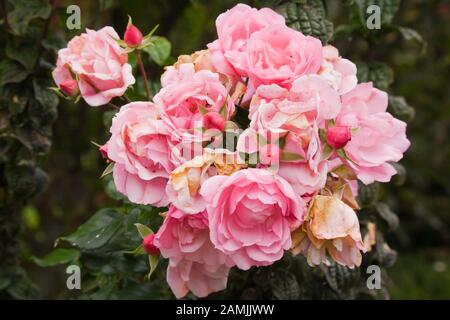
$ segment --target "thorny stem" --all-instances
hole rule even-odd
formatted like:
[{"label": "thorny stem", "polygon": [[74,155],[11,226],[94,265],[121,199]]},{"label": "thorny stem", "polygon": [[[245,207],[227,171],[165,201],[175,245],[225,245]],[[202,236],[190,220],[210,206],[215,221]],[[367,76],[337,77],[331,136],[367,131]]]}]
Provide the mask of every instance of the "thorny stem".
[{"label": "thorny stem", "polygon": [[110,102],[109,101],[108,106],[109,106],[115,109],[120,110],[120,107]]},{"label": "thorny stem", "polygon": [[141,73],[143,78],[145,88],[148,101],[152,101],[151,100],[153,97],[149,87],[148,82],[147,76],[144,65],[142,61],[141,54],[140,50],[136,50],[136,55],[138,64],[140,68]]}]

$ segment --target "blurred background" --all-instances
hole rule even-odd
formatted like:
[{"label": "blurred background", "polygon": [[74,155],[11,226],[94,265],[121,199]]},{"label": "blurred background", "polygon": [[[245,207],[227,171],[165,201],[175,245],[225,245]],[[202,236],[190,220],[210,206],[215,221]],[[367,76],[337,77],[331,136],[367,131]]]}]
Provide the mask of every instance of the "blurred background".
[{"label": "blurred background", "polygon": [[[398,251],[398,261],[389,271],[390,278],[389,287],[392,299],[450,299],[450,293],[450,131],[450,2],[433,0],[409,0],[403,1],[394,21],[400,25],[413,28],[421,34],[427,44],[426,54],[417,53],[418,49],[402,42],[394,35],[381,45],[374,44],[369,51],[362,49],[347,36],[337,37],[330,42],[340,50],[342,56],[363,61],[368,54],[390,65],[396,74],[390,91],[396,95],[404,96],[415,109],[415,119],[409,123],[408,132],[412,145],[401,162],[407,170],[406,181],[402,187],[397,187],[386,193],[387,201],[400,218],[399,228],[388,236],[392,248]],[[108,138],[108,117],[107,108],[91,108],[81,102],[76,105],[62,100],[59,109],[59,115],[53,129],[53,143],[50,153],[42,162],[44,168],[50,175],[50,184],[46,191],[22,210],[21,215],[25,222],[21,243],[26,268],[31,278],[42,288],[44,298],[62,298],[66,276],[63,268],[39,268],[28,259],[31,255],[42,256],[50,251],[56,238],[72,232],[98,209],[115,203],[104,193],[103,182],[99,178],[106,164],[90,141],[103,144]],[[133,19],[133,23],[146,33],[159,23],[157,34],[167,37],[172,44],[172,57],[202,49],[209,42],[215,38],[215,17],[221,12],[231,7],[239,1],[186,0],[80,1],[57,1],[59,22],[68,18],[64,8],[75,2],[81,9],[82,28],[97,29],[105,25],[112,25],[121,35],[126,27],[128,13]],[[337,27],[348,16],[340,1],[327,1],[329,18]],[[56,30],[55,35],[67,40],[79,31]],[[152,77],[157,78],[163,69],[153,64],[151,68]]]}]

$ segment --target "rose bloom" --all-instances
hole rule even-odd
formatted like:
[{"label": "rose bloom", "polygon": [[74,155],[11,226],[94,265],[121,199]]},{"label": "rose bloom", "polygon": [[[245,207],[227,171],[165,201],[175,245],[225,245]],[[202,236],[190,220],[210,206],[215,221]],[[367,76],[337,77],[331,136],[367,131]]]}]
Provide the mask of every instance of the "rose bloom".
[{"label": "rose bloom", "polygon": [[252,169],[239,170],[230,176],[215,176],[205,181],[202,186],[200,192],[207,201],[207,208],[210,225],[210,238],[215,247],[223,252],[242,270],[246,270],[253,266],[267,266],[282,258],[284,251],[290,248],[291,244],[290,232],[302,223],[305,209],[305,203],[294,191],[290,185],[282,178],[264,169]]},{"label": "rose bloom", "polygon": [[172,205],[169,209],[168,213],[162,225],[155,236],[154,242],[155,246],[159,248],[162,256],[169,259],[169,265],[167,271],[167,281],[170,287],[177,298],[184,297],[190,290],[195,295],[199,297],[204,297],[213,292],[225,289],[229,270],[231,265],[224,254],[220,251],[215,249],[209,238],[209,232],[208,221],[206,213],[202,212],[195,214],[187,214]]},{"label": "rose bloom", "polygon": [[395,118],[391,114],[386,111],[388,104],[388,97],[386,93],[373,87],[371,83],[363,83],[357,85],[354,89],[346,94],[342,98],[342,109],[336,119],[336,125],[343,126],[347,126],[352,128],[352,136],[344,148],[348,156],[353,161],[347,161],[357,174],[357,176],[363,183],[368,184],[375,181],[388,182],[396,172],[395,168],[388,162],[397,162],[403,157],[403,153],[408,149],[410,143],[406,136],[406,123]]},{"label": "rose bloom", "polygon": [[203,197],[199,194],[199,190],[203,182],[210,177],[219,174],[230,175],[236,171],[244,167],[245,163],[241,161],[240,157],[236,154],[224,149],[217,149],[213,150],[207,148],[203,150],[203,154],[196,157],[189,161],[184,162],[182,165],[176,168],[171,172],[168,184],[166,190],[170,200],[176,207],[187,213],[197,213],[205,210],[206,203]]},{"label": "rose bloom", "polygon": [[61,87],[72,80],[77,80],[80,93],[84,100],[91,106],[96,106],[103,105],[109,102],[112,98],[122,96],[130,85],[135,84],[135,79],[132,74],[132,69],[131,65],[127,63],[128,57],[125,51],[115,42],[119,37],[112,27],[105,27],[97,31],[86,29],[86,33],[83,33],[79,36],[74,37],[68,44],[67,48],[59,50],[58,54],[57,65],[52,74],[57,85]]},{"label": "rose bloom", "polygon": [[299,77],[303,75],[317,73],[322,63],[322,46],[320,40],[310,36],[306,36],[301,33],[286,26],[278,24],[279,25],[273,25],[254,33],[248,41],[245,53],[235,65],[242,69],[247,73],[251,84],[254,88],[262,84],[277,84],[281,86],[289,88],[292,82]]},{"label": "rose bloom", "polygon": [[329,196],[317,195],[312,199],[303,225],[292,234],[293,240],[293,246],[292,251],[294,254],[303,253],[306,257],[309,265],[314,266],[322,263],[329,265],[326,252],[330,255],[333,260],[342,265],[352,268],[361,264],[362,258],[360,251],[365,252],[365,247],[362,241],[358,219],[355,212],[350,207],[335,196]]},{"label": "rose bloom", "polygon": [[162,86],[166,86],[170,83],[175,82],[180,80],[180,76],[179,69],[181,65],[188,63],[192,63],[196,72],[203,70],[208,70],[218,74],[221,82],[225,87],[229,93],[231,100],[236,104],[246,92],[246,86],[238,76],[224,74],[217,71],[212,65],[210,52],[208,49],[197,51],[190,55],[180,55],[177,60],[177,61],[172,67],[168,67],[161,77]]},{"label": "rose bloom", "polygon": [[204,139],[200,129],[202,126],[202,113],[200,107],[207,111],[212,111],[220,113],[222,106],[226,108],[225,116],[227,120],[231,117],[234,111],[235,107],[233,102],[228,95],[227,90],[220,81],[218,74],[212,72],[207,70],[201,70],[195,73],[195,66],[191,63],[186,64],[181,64],[178,69],[171,67],[173,72],[176,72],[176,76],[171,76],[170,80],[163,82],[164,86],[154,98],[155,103],[160,109],[162,118],[170,128],[170,133],[174,139],[182,141],[198,141]]},{"label": "rose bloom", "polygon": [[176,167],[170,158],[172,148],[169,132],[165,124],[160,118],[158,110],[152,102],[132,102],[122,107],[112,120],[111,137],[107,143],[107,155],[109,159],[115,162],[113,172],[114,182],[118,191],[127,196],[130,201],[141,204],[148,204],[160,207],[169,204],[165,191],[170,172]]},{"label": "rose bloom", "polygon": [[[300,188],[298,192],[312,191],[310,187],[321,188],[326,177],[326,167],[321,163],[322,149],[322,143],[319,136],[319,129],[325,126],[326,120],[334,118],[338,113],[341,107],[340,96],[322,77],[315,75],[307,75],[299,78],[293,82],[290,91],[277,85],[264,85],[259,87],[251,103],[249,116],[251,120],[250,127],[239,137],[238,148],[240,152],[255,152],[255,139],[250,132],[256,132],[266,137],[268,132],[276,134],[285,141],[283,150],[299,156],[298,166],[288,165],[289,169],[282,170],[284,177],[293,182],[303,180],[306,176],[312,178],[305,180],[304,188]],[[249,150],[242,148],[246,139],[254,147]],[[308,164],[306,168],[303,163]],[[306,172],[309,168],[310,172]]]},{"label": "rose bloom", "polygon": [[357,84],[357,72],[356,65],[349,60],[340,57],[337,49],[331,45],[323,46],[323,61],[321,67],[318,74],[325,78],[340,95],[344,94],[348,92],[354,88]]},{"label": "rose bloom", "polygon": [[269,8],[256,9],[244,4],[237,4],[235,7],[219,15],[216,21],[216,26],[218,39],[208,45],[208,48],[211,53],[211,61],[216,70],[224,74],[246,76],[246,72],[240,68],[240,62],[247,49],[247,43],[252,34],[272,24],[280,24],[284,25],[285,21],[283,17]]}]

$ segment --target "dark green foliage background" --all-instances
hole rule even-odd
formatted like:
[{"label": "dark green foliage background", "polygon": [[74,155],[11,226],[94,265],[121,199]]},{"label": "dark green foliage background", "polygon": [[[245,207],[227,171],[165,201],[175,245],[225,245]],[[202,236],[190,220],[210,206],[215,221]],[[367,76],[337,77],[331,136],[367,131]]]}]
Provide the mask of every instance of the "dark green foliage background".
[{"label": "dark green foliage background", "polygon": [[[155,209],[130,204],[115,192],[110,178],[98,179],[106,164],[90,141],[105,143],[112,113],[107,107],[91,108],[82,102],[75,104],[61,99],[57,108],[57,97],[44,88],[52,84],[49,77],[57,49],[78,32],[65,29],[66,7],[75,3],[80,6],[82,26],[95,29],[111,24],[119,33],[123,33],[129,13],[140,30],[147,31],[160,24],[157,34],[168,38],[172,45],[171,56],[164,62],[169,65],[177,56],[201,49],[215,37],[215,16],[240,1],[182,0],[146,0],[54,1],[54,10],[48,32],[43,32],[50,13],[41,0],[19,1],[0,0],[2,14],[28,2],[32,18],[27,26],[22,18],[7,33],[3,16],[0,40],[0,297],[13,298],[41,297],[46,298],[173,298],[164,280],[165,264],[161,262],[151,281],[143,279],[148,271],[147,257],[122,253],[137,246],[140,240],[133,223],[138,222],[157,228],[161,220]],[[255,0],[246,2],[252,5],[277,7],[291,27],[298,28],[338,47],[342,55],[358,63],[360,81],[372,80],[379,87],[390,92],[390,111],[409,122],[408,132],[412,145],[401,164],[406,168],[406,175],[398,175],[390,185],[376,185],[363,189],[359,199],[365,206],[359,216],[363,222],[376,221],[380,231],[378,247],[365,258],[362,269],[374,262],[384,267],[383,286],[389,289],[392,298],[450,298],[450,236],[448,227],[450,223],[450,145],[448,141],[450,124],[449,72],[450,58],[450,1],[345,0],[305,0],[285,1]],[[311,298],[374,298],[373,293],[364,289],[366,273],[337,266],[310,269],[302,257],[294,258],[287,254],[285,258],[269,268],[253,269],[247,272],[232,270],[227,291],[211,296],[218,298],[261,298],[284,299]],[[83,291],[67,291],[64,263],[79,262],[83,271]],[[368,30],[363,26],[365,6],[373,3],[382,6],[382,30]],[[162,67],[148,59],[148,71],[156,86]],[[55,238],[71,235],[60,240],[58,249],[44,259],[38,259],[53,251]],[[386,289],[376,292],[376,298],[389,297]],[[397,253],[383,246],[385,239]],[[84,231],[77,228],[88,220]],[[101,235],[92,242],[89,236]]]}]

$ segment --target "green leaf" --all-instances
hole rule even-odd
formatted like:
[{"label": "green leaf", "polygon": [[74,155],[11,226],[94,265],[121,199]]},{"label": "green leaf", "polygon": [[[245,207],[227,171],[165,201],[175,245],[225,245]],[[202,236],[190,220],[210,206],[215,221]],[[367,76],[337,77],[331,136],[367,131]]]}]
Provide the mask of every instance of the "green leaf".
[{"label": "green leaf", "polygon": [[151,59],[156,63],[161,66],[165,66],[165,61],[169,58],[171,51],[171,44],[165,37],[155,36],[153,37],[152,38],[152,45],[145,47],[143,50],[148,53]]},{"label": "green leaf", "polygon": [[378,62],[374,62],[369,64],[363,63],[357,63],[357,75],[359,82],[372,82],[375,87],[385,91],[387,91],[389,87],[394,81],[394,74],[392,69],[387,65],[383,63]]},{"label": "green leaf", "polygon": [[79,259],[80,255],[80,251],[77,249],[71,249],[59,248],[54,250],[42,258],[38,258],[34,256],[31,257],[34,263],[41,267],[46,267],[75,262]]},{"label": "green leaf", "polygon": [[140,244],[139,246],[134,249],[130,251],[126,251],[124,252],[130,254],[134,255],[138,255],[147,254],[144,248],[143,244]]},{"label": "green leaf", "polygon": [[35,63],[38,56],[38,50],[36,44],[24,44],[14,47],[8,42],[5,52],[7,57],[18,62],[29,71],[33,69]]},{"label": "green leaf", "polygon": [[333,152],[333,148],[330,146],[331,145],[325,144],[323,148],[321,157],[321,161],[326,160],[330,157]]},{"label": "green leaf", "polygon": [[341,149],[337,149],[336,151],[337,155],[338,155],[343,158],[353,163],[355,162],[347,155],[346,151],[342,148]]},{"label": "green leaf", "polygon": [[282,161],[296,161],[304,159],[301,155],[295,153],[284,151],[282,151],[281,158]]},{"label": "green leaf", "polygon": [[150,234],[153,234],[153,231],[148,227],[140,223],[135,223],[135,225],[142,239],[143,239]]},{"label": "green leaf", "polygon": [[149,262],[150,270],[147,276],[147,279],[151,280],[151,276],[156,269],[159,262],[159,255],[150,255],[148,256]]},{"label": "green leaf", "polygon": [[331,37],[333,32],[333,26],[332,22],[326,19],[326,11],[325,6],[322,0],[303,0],[301,1],[292,1],[283,4],[276,9],[285,19],[288,26],[296,30],[300,31],[306,35],[310,35],[319,38],[323,44],[327,43]]},{"label": "green leaf", "polygon": [[110,162],[101,175],[100,178],[103,178],[108,175],[112,173],[114,168],[114,162]]},{"label": "green leaf", "polygon": [[16,62],[11,60],[3,60],[0,65],[0,86],[11,83],[17,83],[21,82],[27,78],[28,74],[28,73],[24,68],[23,66]]},{"label": "green leaf", "polygon": [[415,115],[415,111],[413,107],[408,104],[404,97],[400,96],[389,95],[389,107],[392,114],[396,117],[401,119],[405,121],[409,121],[413,119]]},{"label": "green leaf", "polygon": [[426,52],[427,44],[421,35],[415,30],[410,28],[398,26],[396,26],[396,28],[400,33],[402,36],[406,41],[410,41],[416,44],[420,49],[420,54],[424,54]]},{"label": "green leaf", "polygon": [[8,13],[8,22],[13,32],[17,35],[21,35],[26,33],[29,24],[33,19],[40,18],[44,19],[48,18],[51,12],[51,7],[47,0],[8,0],[14,7],[14,9]]},{"label": "green leaf", "polygon": [[94,214],[87,222],[82,225],[73,233],[67,236],[62,237],[57,240],[64,240],[82,249],[96,249],[101,247],[108,243],[109,240],[114,236],[121,226],[123,215],[114,209],[109,208],[105,208]]},{"label": "green leaf", "polygon": [[199,104],[198,103],[198,108],[200,113],[202,116],[206,115],[209,111],[203,106]]},{"label": "green leaf", "polygon": [[380,216],[388,225],[390,230],[395,230],[398,226],[399,222],[399,218],[398,217],[395,213],[391,211],[390,207],[386,204],[381,202],[376,204],[376,209]]}]

